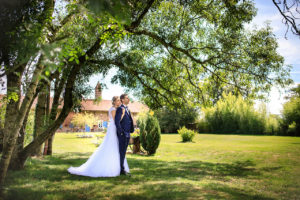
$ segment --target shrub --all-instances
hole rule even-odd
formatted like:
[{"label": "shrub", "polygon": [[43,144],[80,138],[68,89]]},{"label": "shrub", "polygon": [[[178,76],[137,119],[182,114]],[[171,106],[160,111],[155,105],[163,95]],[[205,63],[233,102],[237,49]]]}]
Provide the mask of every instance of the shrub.
[{"label": "shrub", "polygon": [[191,142],[196,134],[195,131],[185,128],[187,127],[182,127],[182,128],[178,130],[178,134],[179,133],[181,137],[183,142]]},{"label": "shrub", "polygon": [[155,154],[156,151],[159,145],[161,136],[160,137],[161,131],[158,120],[153,116],[153,112],[151,110],[147,115],[142,118],[140,118],[138,123],[140,130],[140,141],[142,146],[149,156],[150,155]]},{"label": "shrub", "polygon": [[84,125],[88,125],[90,127],[94,127],[92,126],[98,124],[98,118],[96,117],[91,113],[79,113],[75,115],[74,116],[71,122],[71,123],[78,127],[83,128],[86,126]]}]

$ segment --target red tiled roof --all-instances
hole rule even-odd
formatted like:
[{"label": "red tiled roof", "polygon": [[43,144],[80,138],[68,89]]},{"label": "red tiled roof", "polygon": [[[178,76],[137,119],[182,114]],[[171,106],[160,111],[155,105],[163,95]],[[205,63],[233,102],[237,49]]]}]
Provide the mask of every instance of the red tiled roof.
[{"label": "red tiled roof", "polygon": [[[108,111],[110,107],[111,109],[112,103],[112,101],[110,100],[102,100],[99,102],[98,103],[96,102],[92,99],[88,99],[83,101],[82,100],[81,106],[82,104],[82,110],[91,111]],[[128,106],[131,112],[136,113],[142,111],[143,109],[148,110],[148,107],[140,102],[135,101],[129,103]]]}]

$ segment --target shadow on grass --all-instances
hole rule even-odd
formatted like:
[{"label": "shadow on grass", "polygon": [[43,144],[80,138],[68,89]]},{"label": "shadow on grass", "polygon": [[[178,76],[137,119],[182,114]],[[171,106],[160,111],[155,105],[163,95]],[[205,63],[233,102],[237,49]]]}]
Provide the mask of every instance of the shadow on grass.
[{"label": "shadow on grass", "polygon": [[[7,189],[6,194],[7,199],[22,199],[26,196],[30,199],[97,199],[109,196],[110,199],[184,199],[188,198],[217,199],[271,199],[256,194],[255,191],[246,191],[236,188],[232,188],[224,184],[211,184],[200,187],[186,182],[192,181],[211,180],[220,181],[224,183],[228,182],[232,178],[239,179],[237,178],[257,179],[261,175],[261,171],[272,171],[279,168],[264,168],[256,169],[254,163],[248,160],[244,161],[229,163],[214,163],[198,161],[166,161],[156,160],[152,157],[147,157],[131,156],[128,161],[133,177],[122,176],[110,178],[94,178],[72,175],[67,172],[67,168],[71,166],[78,166],[85,162],[90,154],[88,153],[73,153],[71,154],[62,154],[42,159],[34,159],[30,160],[25,169],[21,171],[10,172],[6,184]],[[122,187],[118,192],[108,192],[115,190],[115,187]],[[39,187],[44,184],[42,191],[35,188]],[[73,182],[75,187],[70,186]],[[25,185],[31,184],[30,188]]]},{"label": "shadow on grass", "polygon": [[265,197],[261,195],[248,193],[242,190],[234,188],[231,188],[222,184],[215,185],[211,184],[207,186],[202,188],[198,188],[191,184],[183,183],[179,183],[177,184],[156,184],[154,185],[144,184],[139,191],[134,193],[117,194],[111,199],[118,200],[136,200],[145,199],[145,200],[160,199],[216,199],[247,200],[274,200],[273,198]]},{"label": "shadow on grass", "polygon": [[175,143],[184,143],[182,144],[189,143],[197,143],[194,141],[190,141],[182,142],[184,141],[179,141]]}]

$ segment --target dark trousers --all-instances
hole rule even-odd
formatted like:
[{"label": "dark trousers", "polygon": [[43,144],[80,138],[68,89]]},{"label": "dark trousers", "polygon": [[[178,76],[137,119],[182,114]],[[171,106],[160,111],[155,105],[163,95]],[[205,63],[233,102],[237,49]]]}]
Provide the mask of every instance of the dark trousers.
[{"label": "dark trousers", "polygon": [[120,163],[121,171],[124,171],[124,161],[127,149],[129,143],[129,139],[131,138],[127,137],[124,134],[118,137],[119,141],[119,145],[120,159]]}]

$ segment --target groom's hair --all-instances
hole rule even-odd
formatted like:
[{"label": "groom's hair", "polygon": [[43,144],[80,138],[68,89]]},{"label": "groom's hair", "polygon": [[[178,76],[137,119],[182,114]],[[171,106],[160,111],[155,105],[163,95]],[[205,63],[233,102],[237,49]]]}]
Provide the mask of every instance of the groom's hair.
[{"label": "groom's hair", "polygon": [[125,93],[121,95],[120,98],[120,99],[123,104],[123,101],[121,100],[125,99],[126,95],[127,96],[129,95]]}]

